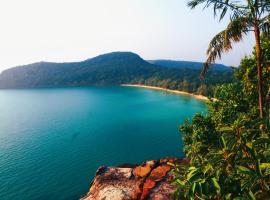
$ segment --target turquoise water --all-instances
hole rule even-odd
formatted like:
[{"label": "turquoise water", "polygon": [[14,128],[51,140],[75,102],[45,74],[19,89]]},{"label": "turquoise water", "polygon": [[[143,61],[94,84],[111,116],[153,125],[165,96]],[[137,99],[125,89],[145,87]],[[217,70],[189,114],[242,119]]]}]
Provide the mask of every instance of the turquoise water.
[{"label": "turquoise water", "polygon": [[195,112],[201,112],[205,110],[205,103],[191,97],[174,95],[156,91],[139,88],[115,87],[91,87],[87,88],[42,89],[20,90],[0,90],[0,200],[16,199],[25,200],[70,200],[77,199],[88,191],[92,179],[97,168],[102,165],[116,165],[126,163],[139,163],[147,159],[155,159],[167,156],[183,156],[181,138],[177,128],[185,118],[190,118]]}]

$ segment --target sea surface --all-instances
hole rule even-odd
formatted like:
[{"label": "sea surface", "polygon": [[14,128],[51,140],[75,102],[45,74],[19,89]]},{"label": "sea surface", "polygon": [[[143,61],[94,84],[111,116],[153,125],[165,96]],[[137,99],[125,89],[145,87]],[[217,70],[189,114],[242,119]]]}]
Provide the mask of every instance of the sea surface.
[{"label": "sea surface", "polygon": [[206,112],[206,106],[204,102],[188,96],[182,96],[141,88],[119,87],[90,87],[84,88],[35,89],[23,90],[0,90],[0,200],[75,200],[86,194],[96,170],[101,165],[113,166],[125,163],[140,163],[148,159],[156,159],[168,156],[183,156],[182,148],[181,135],[178,130],[185,118],[191,118],[196,112]]}]

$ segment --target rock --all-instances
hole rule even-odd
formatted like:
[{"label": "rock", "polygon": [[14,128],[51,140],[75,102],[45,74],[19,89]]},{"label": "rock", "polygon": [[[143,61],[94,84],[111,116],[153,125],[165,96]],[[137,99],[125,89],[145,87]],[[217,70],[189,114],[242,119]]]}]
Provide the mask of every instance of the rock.
[{"label": "rock", "polygon": [[151,160],[150,161],[146,161],[145,164],[141,165],[143,166],[139,166],[135,167],[135,169],[133,171],[134,176],[143,178],[144,177],[148,176],[151,171],[154,167],[156,165],[157,161]]},{"label": "rock", "polygon": [[171,181],[172,180],[168,179],[158,183],[151,191],[148,196],[150,200],[160,200],[173,199],[173,192],[175,191],[176,187],[171,184],[170,185]]},{"label": "rock", "polygon": [[160,159],[160,163],[163,164],[167,164],[168,162],[173,163],[177,162],[178,161],[180,160],[176,158],[162,158],[164,159]]},{"label": "rock", "polygon": [[149,177],[148,176],[143,186],[143,192],[140,199],[142,200],[146,198],[149,194],[152,188],[153,189],[155,187],[158,182],[162,181],[163,177],[164,179],[165,177],[170,170],[171,169],[169,165],[164,164],[160,166],[159,166],[152,170],[152,171]]},{"label": "rock", "polygon": [[132,178],[133,174],[132,173],[133,169],[131,168],[120,168],[108,167],[106,171],[96,176],[88,194],[87,197],[86,197],[82,199],[89,200],[113,200],[113,199],[117,200],[124,199],[122,200],[129,199],[136,199],[138,194],[141,192],[140,189],[141,182]]},{"label": "rock", "polygon": [[146,177],[151,171],[151,167],[149,166],[139,166],[135,168],[133,172],[134,176],[139,177]]},{"label": "rock", "polygon": [[163,179],[166,175],[168,171],[169,172],[171,169],[171,167],[165,164],[162,165],[157,167],[158,168],[153,169],[151,173],[149,178],[150,178],[155,181],[157,182],[162,180],[162,177]]},{"label": "rock", "polygon": [[152,169],[157,163],[157,161],[155,160],[149,160],[148,162],[147,160],[145,164],[151,167]]},{"label": "rock", "polygon": [[140,200],[142,200],[146,198],[149,194],[152,188],[153,190],[154,186],[155,188],[156,182],[151,179],[146,179],[146,180],[143,185],[143,190]]},{"label": "rock", "polygon": [[105,172],[107,168],[104,166],[102,166],[98,168],[96,172],[96,175],[99,175]]},{"label": "rock", "polygon": [[142,200],[147,199],[161,200],[172,199],[172,193],[176,190],[175,186],[171,185],[172,178],[169,172],[172,168],[166,163],[171,162],[183,163],[186,164],[186,160],[174,158],[167,158],[165,159],[161,159],[157,161],[153,160],[147,161],[144,164],[137,166],[126,164],[121,167],[102,167],[98,168],[97,172],[91,187],[86,197],[82,198],[84,200],[134,200],[138,199]]}]

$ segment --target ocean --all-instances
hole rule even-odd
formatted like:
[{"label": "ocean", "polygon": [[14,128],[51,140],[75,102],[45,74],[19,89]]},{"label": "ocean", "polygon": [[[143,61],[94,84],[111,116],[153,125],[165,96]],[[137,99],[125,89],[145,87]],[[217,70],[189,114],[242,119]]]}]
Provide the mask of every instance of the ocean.
[{"label": "ocean", "polygon": [[179,131],[179,125],[186,119],[191,119],[196,112],[206,112],[206,103],[189,96],[184,96],[140,88],[120,87],[84,87],[82,88],[32,89],[10,90],[0,90],[0,200],[16,199],[23,200],[73,200],[78,199],[87,193],[97,168],[102,165],[115,166],[125,163],[140,163],[148,159],[156,159],[169,156],[183,157],[181,135]]}]

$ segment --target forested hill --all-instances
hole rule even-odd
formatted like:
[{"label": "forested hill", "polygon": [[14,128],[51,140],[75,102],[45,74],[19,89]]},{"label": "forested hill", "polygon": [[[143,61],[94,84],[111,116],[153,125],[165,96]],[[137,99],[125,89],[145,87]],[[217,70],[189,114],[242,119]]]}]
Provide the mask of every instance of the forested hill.
[{"label": "forested hill", "polygon": [[[199,70],[200,69],[203,67],[203,63],[202,62],[184,61],[166,60],[148,60],[148,62],[153,64],[166,67],[173,68],[197,69]],[[212,64],[210,71],[213,70],[213,71],[217,70],[220,71],[224,71],[228,70],[229,67],[222,64]]]},{"label": "forested hill", "polygon": [[136,54],[129,52],[115,52],[102,55],[81,62],[63,63],[58,63],[42,62],[16,67],[3,71],[0,76],[0,88],[30,88],[53,87],[87,86],[94,85],[108,85],[131,84],[143,84],[162,87],[166,88],[182,90],[195,93],[206,94],[210,93],[215,85],[226,82],[232,81],[232,73],[230,69],[222,70],[213,70],[208,74],[204,84],[203,85],[199,79],[199,74],[201,69],[183,68],[171,68],[152,64],[144,60]]}]

